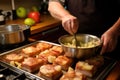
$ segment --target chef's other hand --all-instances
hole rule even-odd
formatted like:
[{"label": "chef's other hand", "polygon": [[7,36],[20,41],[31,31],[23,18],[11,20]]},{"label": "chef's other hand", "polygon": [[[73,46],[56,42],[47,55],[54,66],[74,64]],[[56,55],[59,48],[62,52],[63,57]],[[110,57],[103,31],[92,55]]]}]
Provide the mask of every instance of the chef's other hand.
[{"label": "chef's other hand", "polygon": [[102,49],[100,54],[102,54],[106,53],[111,52],[116,48],[118,38],[117,40],[118,36],[118,35],[115,31],[111,31],[109,30],[105,32],[101,37],[102,43],[103,41]]},{"label": "chef's other hand", "polygon": [[71,15],[68,15],[63,18],[62,19],[62,25],[66,31],[72,35],[77,32],[79,24],[79,23],[76,17],[75,17]]}]

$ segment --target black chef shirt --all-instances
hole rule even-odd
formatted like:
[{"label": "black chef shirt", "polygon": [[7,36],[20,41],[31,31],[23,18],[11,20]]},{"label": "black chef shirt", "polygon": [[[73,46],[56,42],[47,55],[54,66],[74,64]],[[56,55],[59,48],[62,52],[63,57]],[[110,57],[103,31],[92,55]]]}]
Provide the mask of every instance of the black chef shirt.
[{"label": "black chef shirt", "polygon": [[65,4],[67,9],[68,9],[70,13],[78,18],[80,23],[78,33],[87,33],[96,35],[100,37],[103,33],[115,23],[119,17],[119,10],[120,12],[119,6],[120,8],[119,3],[119,1],[117,0],[66,0]]}]

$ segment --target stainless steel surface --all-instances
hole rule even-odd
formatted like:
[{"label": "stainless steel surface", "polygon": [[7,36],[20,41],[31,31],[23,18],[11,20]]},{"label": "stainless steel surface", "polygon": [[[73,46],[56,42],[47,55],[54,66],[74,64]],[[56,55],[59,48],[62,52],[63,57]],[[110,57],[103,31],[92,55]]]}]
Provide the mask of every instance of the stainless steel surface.
[{"label": "stainless steel surface", "polygon": [[74,38],[72,35],[66,35],[62,36],[59,38],[59,42],[63,48],[64,52],[65,50],[65,55],[69,57],[73,57],[74,59],[74,57],[80,59],[89,57],[98,53],[99,53],[99,51],[101,47],[102,43],[100,39],[100,38],[97,37],[93,35],[87,34],[76,34],[77,41],[87,43],[91,41],[92,40],[98,41],[100,43],[98,44],[93,47],[79,47],[77,44],[77,49],[74,47],[66,45],[65,43],[72,43],[72,42]]},{"label": "stainless steel surface", "polygon": [[15,24],[11,24],[9,25],[4,25],[0,26],[0,44],[3,45],[13,44],[17,44],[23,42],[27,39],[27,35],[30,35],[26,33],[26,30],[28,30],[29,32],[30,28],[31,27],[24,25]]}]

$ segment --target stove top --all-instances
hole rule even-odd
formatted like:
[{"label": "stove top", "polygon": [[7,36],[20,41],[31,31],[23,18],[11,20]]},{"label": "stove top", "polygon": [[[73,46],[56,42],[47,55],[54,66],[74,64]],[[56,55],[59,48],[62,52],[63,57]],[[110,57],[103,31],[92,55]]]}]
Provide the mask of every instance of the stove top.
[{"label": "stove top", "polygon": [[31,74],[26,73],[18,69],[4,63],[0,62],[0,80],[43,80],[39,78],[38,78],[35,76]]},{"label": "stove top", "polygon": [[1,53],[14,49],[28,44],[31,43],[30,41],[27,41],[17,44],[5,45],[1,45],[0,43],[0,53]]}]

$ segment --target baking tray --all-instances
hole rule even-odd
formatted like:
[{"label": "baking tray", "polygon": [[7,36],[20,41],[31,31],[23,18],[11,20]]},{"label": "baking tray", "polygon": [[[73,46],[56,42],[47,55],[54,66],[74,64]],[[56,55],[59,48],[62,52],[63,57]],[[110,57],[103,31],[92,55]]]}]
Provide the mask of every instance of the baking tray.
[{"label": "baking tray", "polygon": [[[116,63],[116,61],[108,57],[106,57],[104,56],[105,61],[103,66],[100,68],[99,69],[92,78],[88,78],[88,80],[104,80],[105,78],[109,73],[115,65]],[[44,42],[54,45],[61,46],[58,44],[46,41],[40,40],[41,41],[37,41],[23,46],[9,51],[5,52],[0,54],[0,57],[5,56],[3,55],[9,54],[15,51],[16,52],[17,51],[18,52],[22,49],[29,46],[34,45],[35,45],[40,42]],[[4,64],[11,67],[10,68],[10,69],[17,70],[20,72],[24,72],[26,76],[27,75],[32,75],[32,76],[37,78],[39,80],[46,80],[36,75],[36,73],[31,73],[26,71],[13,66],[12,66],[8,63],[1,60],[0,63],[0,64]]]}]

